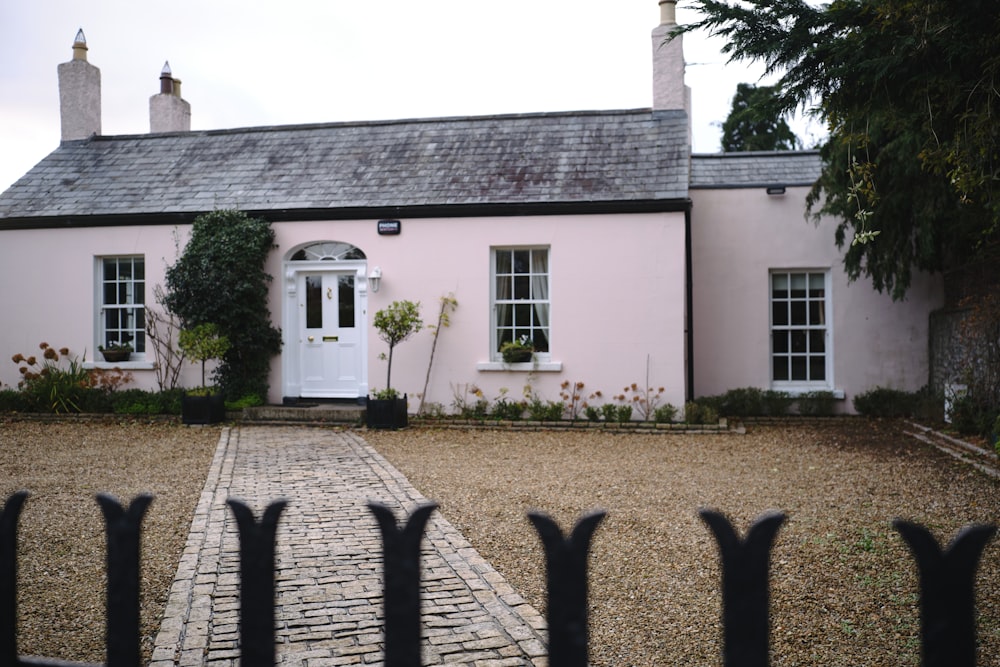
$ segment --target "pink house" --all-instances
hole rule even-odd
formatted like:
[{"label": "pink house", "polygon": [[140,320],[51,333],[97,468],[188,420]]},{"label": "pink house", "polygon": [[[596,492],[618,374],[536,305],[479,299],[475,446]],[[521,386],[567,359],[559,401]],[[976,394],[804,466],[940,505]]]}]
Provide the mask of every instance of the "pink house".
[{"label": "pink house", "polygon": [[[159,308],[152,297],[198,214],[218,208],[236,208],[271,221],[278,245],[269,258],[270,310],[284,347],[271,365],[270,403],[310,398],[356,399],[383,385],[385,348],[370,325],[375,312],[396,300],[421,301],[425,322],[434,321],[440,297],[452,295],[460,304],[440,337],[425,400],[445,406],[475,385],[489,398],[530,385],[543,398],[557,399],[563,382],[580,383],[609,397],[633,383],[664,387],[663,401],[681,406],[687,398],[748,386],[803,391],[824,389],[846,398],[879,384],[915,390],[927,380],[928,314],[943,300],[938,279],[921,279],[905,303],[895,304],[863,283],[846,284],[829,219],[816,226],[804,219],[804,198],[820,167],[817,153],[692,155],[681,40],[659,47],[673,20],[673,1],[662,0],[662,23],[653,32],[653,108],[190,131],[190,108],[168,70],[161,74],[161,91],[150,100],[150,135],[101,136],[99,71],[87,61],[81,34],[71,61],[59,66],[64,138],[60,146],[0,196],[0,300],[8,317],[0,332],[0,353],[32,351],[42,339],[86,354],[90,364],[101,342],[129,335],[137,348],[127,366],[143,388],[155,388],[155,358],[142,330],[147,309]],[[412,397],[423,389],[433,337],[424,331],[396,350],[392,383]],[[501,342],[526,334],[538,348],[533,362],[506,364],[498,353]],[[0,383],[17,384],[16,365],[0,363]],[[194,367],[185,384],[196,384]]]}]

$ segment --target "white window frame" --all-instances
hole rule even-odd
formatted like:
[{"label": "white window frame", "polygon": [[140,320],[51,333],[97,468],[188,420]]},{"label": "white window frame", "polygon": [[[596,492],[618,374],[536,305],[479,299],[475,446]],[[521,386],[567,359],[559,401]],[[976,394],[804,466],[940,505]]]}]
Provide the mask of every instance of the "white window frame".
[{"label": "white window frame", "polygon": [[[552,281],[552,264],[551,247],[546,245],[531,245],[529,246],[496,246],[490,248],[490,360],[494,363],[502,363],[502,357],[498,349],[500,338],[498,316],[498,303],[508,301],[513,305],[531,305],[542,303],[547,304],[549,320],[548,325],[544,327],[549,349],[543,352],[536,350],[534,365],[531,361],[520,364],[507,364],[514,367],[525,366],[536,366],[540,363],[546,364],[552,360],[552,325],[551,321],[552,311],[551,289]],[[527,300],[507,299],[499,299],[497,294],[498,272],[497,253],[514,251],[544,251],[546,255],[546,270],[545,275],[547,298],[532,298]],[[536,275],[529,270],[528,276],[530,280]]]},{"label": "white window frame", "polygon": [[[133,347],[131,362],[144,361],[147,357],[148,343],[145,332],[146,289],[145,258],[141,253],[130,255],[105,255],[95,257],[95,348],[107,345],[107,332],[105,324],[105,313],[108,307],[105,303],[105,261],[110,260],[141,260],[143,264],[143,277],[140,281],[135,279],[134,271],[131,279],[126,282],[129,301],[125,304],[114,304],[110,307],[122,309],[126,308],[141,309],[144,313],[143,326],[133,326],[131,331],[143,333],[138,341],[135,335],[130,342]],[[142,303],[136,303],[135,298],[136,284],[142,282]],[[101,357],[97,353],[96,360]]]},{"label": "white window frame", "polygon": [[[768,274],[768,315],[769,325],[768,348],[768,365],[772,389],[788,392],[793,395],[813,391],[834,391],[833,362],[833,340],[831,286],[831,272],[829,268],[793,268],[791,269],[771,269]],[[781,355],[789,359],[796,354],[791,341],[787,345],[787,351],[775,353],[776,334],[785,334],[790,331],[806,331],[805,343],[806,347],[797,353],[816,356],[819,354],[811,350],[811,332],[823,331],[824,380],[791,379],[791,368],[789,368],[789,380],[775,380],[775,357]],[[791,284],[792,276],[805,275],[807,290],[805,297],[792,299],[790,290],[787,298],[780,301],[789,304],[787,324],[775,324],[774,317],[775,309],[774,284],[775,276],[785,275]],[[811,322],[809,303],[817,301],[815,297],[810,297],[808,293],[809,278],[820,274],[823,278],[823,287],[821,323]],[[792,323],[791,304],[795,302],[805,302],[806,323]],[[809,373],[810,365],[807,357],[805,372]]]}]

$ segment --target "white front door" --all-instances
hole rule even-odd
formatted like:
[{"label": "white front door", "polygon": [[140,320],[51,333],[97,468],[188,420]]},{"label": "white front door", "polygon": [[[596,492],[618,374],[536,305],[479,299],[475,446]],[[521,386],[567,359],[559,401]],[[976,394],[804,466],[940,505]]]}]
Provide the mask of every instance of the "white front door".
[{"label": "white front door", "polygon": [[358,278],[354,270],[344,271],[319,271],[298,273],[297,297],[298,295],[301,397],[354,398],[359,396],[363,379],[361,332],[363,320],[360,304]]}]

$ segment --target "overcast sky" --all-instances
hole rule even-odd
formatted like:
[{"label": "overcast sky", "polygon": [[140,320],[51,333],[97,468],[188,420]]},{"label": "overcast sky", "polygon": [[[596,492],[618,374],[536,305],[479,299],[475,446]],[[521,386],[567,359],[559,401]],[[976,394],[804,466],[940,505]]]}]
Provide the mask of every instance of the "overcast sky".
[{"label": "overcast sky", "polygon": [[[640,108],[651,106],[651,31],[660,20],[657,0],[306,0],[173,0],[155,3],[144,0],[1,0],[0,17],[0,192],[59,145],[60,129],[56,66],[71,59],[73,40],[79,27],[87,34],[88,60],[102,71],[102,135],[149,132],[148,98],[159,91],[159,72],[167,59],[192,109],[192,130],[304,123],[549,111]],[[719,123],[726,117],[737,82],[757,82],[762,68],[726,64],[717,43],[700,36],[685,37],[688,85],[692,88],[695,152],[719,151]],[[690,18],[682,3],[677,16],[681,23]]]}]

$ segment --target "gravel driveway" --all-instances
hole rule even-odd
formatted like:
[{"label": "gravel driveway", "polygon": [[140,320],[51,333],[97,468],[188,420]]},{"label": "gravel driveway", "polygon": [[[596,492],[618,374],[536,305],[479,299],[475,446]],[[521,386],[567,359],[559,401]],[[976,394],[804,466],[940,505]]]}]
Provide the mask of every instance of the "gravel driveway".
[{"label": "gravel driveway", "polygon": [[[544,563],[538,540],[524,515],[528,509],[541,509],[556,518],[566,531],[581,514],[599,506],[609,513],[595,536],[591,561],[591,657],[594,665],[716,665],[720,663],[718,571],[714,541],[695,513],[703,506],[724,511],[743,532],[751,520],[773,508],[789,516],[777,539],[772,562],[772,649],[774,665],[917,665],[919,660],[915,565],[890,523],[896,516],[923,523],[948,542],[959,527],[970,522],[997,522],[1000,517],[999,483],[904,435],[898,424],[839,419],[825,426],[752,427],[747,435],[633,436],[586,433],[410,431],[368,433],[365,437],[425,495],[441,503],[443,513],[536,608],[544,608]],[[1000,665],[1000,538],[988,547],[977,579],[982,665]]]},{"label": "gravel driveway", "polygon": [[[772,508],[790,515],[778,538],[772,564],[772,634],[775,665],[916,665],[918,660],[915,570],[904,545],[888,524],[897,515],[929,525],[943,541],[968,522],[996,522],[1000,516],[999,483],[905,436],[897,424],[841,419],[825,424],[754,427],[745,435],[617,435],[594,433],[435,430],[364,433],[365,439],[399,468],[423,494],[440,502],[444,514],[529,601],[543,609],[543,561],[538,541],[524,515],[526,509],[543,509],[568,528],[580,514],[600,506],[609,513],[596,535],[591,563],[592,659],[595,665],[719,665],[717,560],[713,541],[695,513],[702,506],[725,511],[743,531],[750,520]],[[103,661],[103,537],[93,494],[102,489],[128,499],[142,490],[156,493],[144,529],[144,633],[153,633],[218,436],[218,429],[193,429],[170,425],[128,425],[0,423],[0,494],[23,488],[33,491],[21,522],[21,651],[75,660]],[[1000,665],[1000,539],[989,545],[977,579],[982,665]]]}]

